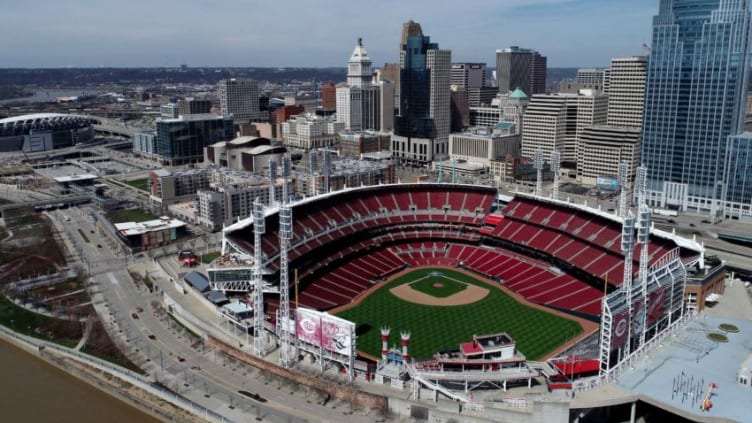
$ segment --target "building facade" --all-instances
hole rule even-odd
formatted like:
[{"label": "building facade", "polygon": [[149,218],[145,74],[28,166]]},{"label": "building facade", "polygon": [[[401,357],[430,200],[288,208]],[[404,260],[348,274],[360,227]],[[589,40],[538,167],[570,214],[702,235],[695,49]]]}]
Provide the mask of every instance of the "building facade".
[{"label": "building facade", "polygon": [[182,115],[195,114],[206,114],[211,113],[212,104],[210,100],[206,99],[184,98],[186,99],[179,99],[177,103],[177,110],[178,116]]},{"label": "building facade", "polygon": [[149,131],[147,132],[135,132],[133,138],[133,153],[149,159],[157,159],[156,136],[156,131]]},{"label": "building facade", "polygon": [[438,44],[430,42],[430,38],[423,35],[420,25],[411,21],[403,25],[402,41],[400,55],[400,102],[399,113],[395,118],[394,135],[392,141],[392,153],[394,158],[401,162],[423,165],[446,157],[448,150],[448,137],[450,130],[450,80],[451,52],[447,50],[440,50]]},{"label": "building facade", "polygon": [[202,161],[204,147],[220,141],[233,139],[233,117],[223,117],[210,114],[198,114],[196,115],[185,115],[175,119],[157,119],[156,126],[156,158],[162,162],[171,165],[177,165]]},{"label": "building facade", "polygon": [[471,88],[478,88],[485,87],[485,82],[487,77],[486,64],[484,63],[454,63],[451,65],[450,78],[450,84],[460,90],[468,90]]},{"label": "building facade", "polygon": [[221,113],[226,116],[231,115],[236,123],[245,123],[257,120],[268,120],[268,116],[263,116],[260,110],[260,101],[259,103],[260,92],[257,81],[249,79],[237,79],[236,78],[221,80],[218,85]]},{"label": "building facade", "polygon": [[706,214],[718,214],[723,208],[723,194],[729,190],[723,185],[728,136],[740,133],[743,129],[749,72],[749,46],[750,14],[747,0],[661,0],[658,14],[653,21],[652,49],[648,63],[641,157],[648,170],[647,185],[647,200],[651,205]]},{"label": "building facade", "polygon": [[577,164],[577,178],[579,182],[586,185],[595,186],[599,178],[618,178],[618,167],[621,162],[626,162],[628,166],[628,180],[633,182],[636,168],[639,164],[639,150],[640,132],[639,128],[600,125],[586,127],[579,136]]},{"label": "building facade", "polygon": [[609,78],[608,109],[607,125],[627,127],[641,128],[643,118],[645,85],[647,74],[647,57],[643,56],[616,58],[612,59]]},{"label": "building facade", "polygon": [[510,155],[514,157],[519,157],[520,153],[520,138],[519,134],[508,134],[504,135],[495,133],[488,128],[470,128],[467,132],[450,134],[449,141],[450,155],[450,159],[459,160],[464,160],[490,167],[492,161],[499,161]]},{"label": "building facade", "polygon": [[385,132],[365,131],[360,131],[356,132],[350,131],[344,131],[339,133],[339,152],[342,157],[359,157],[363,154],[373,153],[375,152],[389,150],[391,138],[390,134]]},{"label": "building facade", "polygon": [[539,147],[543,152],[545,161],[549,162],[551,153],[555,150],[560,151],[563,162],[574,163],[576,159],[577,127],[577,116],[578,95],[570,94],[545,94],[532,96],[523,118],[523,123],[521,149],[521,155],[529,159],[533,158],[536,151]]},{"label": "building facade", "polygon": [[347,84],[337,86],[336,91],[336,101],[337,121],[345,123],[345,129],[354,131],[369,130],[381,130],[381,115],[382,111],[381,104],[380,85],[373,84],[372,62],[360,38],[348,62]]},{"label": "building facade", "polygon": [[538,94],[546,93],[546,78],[547,58],[535,50],[522,48],[515,46],[509,48],[497,50],[496,55],[496,72],[498,92],[502,95],[519,88],[529,95]]},{"label": "building facade", "polygon": [[726,151],[724,182],[724,197],[726,201],[726,215],[752,223],[752,133],[746,132],[738,135],[729,136]]},{"label": "building facade", "polygon": [[326,114],[331,112],[336,111],[336,87],[332,82],[327,82],[322,85],[320,93],[322,111]]},{"label": "building facade", "polygon": [[310,114],[294,116],[282,124],[282,130],[283,142],[285,146],[306,150],[316,149],[335,145],[338,141],[338,134],[345,129],[343,122],[338,122],[332,118],[326,117],[322,117]]}]

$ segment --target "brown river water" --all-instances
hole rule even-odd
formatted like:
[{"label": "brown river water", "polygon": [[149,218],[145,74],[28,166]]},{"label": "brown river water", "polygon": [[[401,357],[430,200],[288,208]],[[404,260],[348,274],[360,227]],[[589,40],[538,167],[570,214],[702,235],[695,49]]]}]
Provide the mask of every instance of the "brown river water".
[{"label": "brown river water", "polygon": [[19,422],[92,423],[96,422],[117,423],[129,423],[134,422],[157,423],[157,420],[104,393],[27,353],[3,341],[0,341],[0,408],[2,415],[0,422]]}]

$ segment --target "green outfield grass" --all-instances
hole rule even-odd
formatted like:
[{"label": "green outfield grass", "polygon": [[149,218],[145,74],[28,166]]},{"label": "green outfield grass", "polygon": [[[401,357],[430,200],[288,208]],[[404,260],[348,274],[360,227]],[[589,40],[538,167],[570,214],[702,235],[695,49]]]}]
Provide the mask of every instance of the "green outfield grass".
[{"label": "green outfield grass", "polygon": [[[531,360],[539,359],[559,346],[581,333],[583,329],[577,322],[534,308],[523,305],[502,291],[465,274],[445,269],[419,269],[401,276],[372,294],[355,307],[336,314],[338,316],[355,322],[357,326],[359,350],[374,356],[380,356],[381,346],[379,327],[386,326],[391,327],[390,346],[399,344],[399,331],[408,330],[412,333],[409,356],[419,359],[431,357],[436,351],[458,348],[460,343],[470,341],[472,336],[506,332],[517,342],[517,348]],[[428,306],[411,303],[400,299],[390,293],[389,289],[407,283],[411,283],[428,276],[420,281],[420,286],[433,288],[434,283],[442,283],[446,286],[460,286],[464,283],[477,285],[491,290],[484,299],[472,304],[457,306]],[[440,297],[442,289],[431,292],[419,289],[423,292]],[[441,272],[445,277],[430,277],[430,272]],[[455,279],[463,283],[451,282],[446,277]]]}]

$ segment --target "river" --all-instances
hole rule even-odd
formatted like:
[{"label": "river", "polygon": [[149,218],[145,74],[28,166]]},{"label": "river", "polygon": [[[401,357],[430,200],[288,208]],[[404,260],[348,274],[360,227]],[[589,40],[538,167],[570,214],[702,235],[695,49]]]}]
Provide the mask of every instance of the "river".
[{"label": "river", "polygon": [[98,95],[102,90],[93,89],[87,90],[79,88],[59,89],[61,88],[52,88],[48,89],[35,89],[32,96],[0,100],[0,104],[23,103],[32,103],[55,102],[58,97],[82,96],[87,95]]},{"label": "river", "polygon": [[157,423],[157,420],[69,375],[31,355],[18,349],[0,340],[0,408],[3,422],[23,422],[90,423],[106,421],[108,423],[127,423],[134,422]]}]

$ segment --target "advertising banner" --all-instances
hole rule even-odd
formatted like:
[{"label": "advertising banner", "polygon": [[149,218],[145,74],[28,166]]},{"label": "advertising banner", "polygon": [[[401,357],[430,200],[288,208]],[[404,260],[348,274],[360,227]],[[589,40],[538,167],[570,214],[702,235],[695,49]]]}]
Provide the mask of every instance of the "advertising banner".
[{"label": "advertising banner", "polygon": [[612,335],[611,350],[616,349],[624,345],[627,341],[628,332],[629,324],[629,314],[627,309],[615,314],[613,321],[612,328]]},{"label": "advertising banner", "polygon": [[326,315],[321,316],[321,346],[325,349],[343,355],[351,356],[352,352],[352,335],[354,327],[354,323],[348,321],[334,316]]},{"label": "advertising banner", "polygon": [[633,304],[632,329],[632,336],[639,336],[645,329],[644,325],[645,323],[645,317],[646,311],[644,301],[642,298]]},{"label": "advertising banner", "polygon": [[647,323],[649,328],[663,317],[666,308],[665,305],[666,299],[665,295],[666,289],[664,285],[655,290],[648,295],[649,300],[648,307]]},{"label": "advertising banner", "polygon": [[296,336],[300,341],[320,347],[321,345],[321,314],[318,312],[310,309],[298,308],[296,311]]}]

